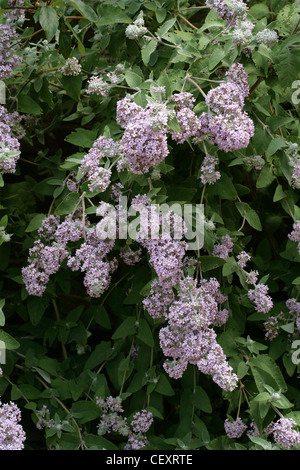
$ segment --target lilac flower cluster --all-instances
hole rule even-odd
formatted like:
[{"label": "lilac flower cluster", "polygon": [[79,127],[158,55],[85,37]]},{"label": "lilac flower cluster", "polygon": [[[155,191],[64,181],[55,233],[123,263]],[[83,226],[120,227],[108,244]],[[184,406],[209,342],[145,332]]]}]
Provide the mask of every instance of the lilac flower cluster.
[{"label": "lilac flower cluster", "polygon": [[126,247],[126,249],[122,252],[120,253],[120,257],[124,263],[130,266],[131,266],[137,263],[141,260],[142,250],[140,247],[137,251],[133,251],[130,247]]},{"label": "lilac flower cluster", "polygon": [[0,173],[14,173],[16,170],[16,164],[19,158],[20,152],[20,144],[16,136],[15,137],[14,129],[18,131],[18,136],[23,137],[24,135],[19,128],[20,117],[16,112],[11,114],[2,106],[0,106]]},{"label": "lilac flower cluster", "polygon": [[240,20],[244,20],[248,9],[247,4],[240,0],[206,0],[206,5],[210,8],[214,10],[219,16],[227,21],[227,27],[233,26],[237,26]]},{"label": "lilac flower cluster", "polygon": [[233,245],[233,243],[230,236],[228,235],[224,235],[221,239],[221,243],[216,243],[213,249],[212,256],[214,256],[222,258],[226,260],[228,259],[229,255],[232,251]]},{"label": "lilac flower cluster", "polygon": [[117,108],[117,122],[126,126],[120,143],[120,147],[126,158],[132,173],[139,174],[147,173],[151,167],[159,164],[169,153],[167,142],[167,129],[168,115],[166,105],[158,103],[148,103],[146,108],[139,107],[125,98]]},{"label": "lilac flower cluster", "polygon": [[8,10],[5,11],[5,17],[12,23],[17,24],[21,24],[24,22],[25,16],[25,10],[20,9],[24,6],[24,0],[9,0],[8,4],[7,5]]},{"label": "lilac flower cluster", "polygon": [[300,221],[296,221],[293,225],[293,230],[288,236],[289,239],[297,243],[298,243],[298,251],[300,255]]},{"label": "lilac flower cluster", "polygon": [[[89,226],[89,222],[86,217],[84,225],[82,218],[77,217],[67,216],[64,221],[60,222],[59,218],[52,215],[45,218],[38,232],[41,238],[35,241],[33,248],[29,249],[28,265],[22,268],[22,273],[23,281],[29,294],[35,296],[42,296],[47,286],[50,276],[58,271],[63,261],[67,258],[67,265],[74,271],[80,270],[85,273],[83,283],[91,297],[98,297],[108,288],[111,278],[111,274],[116,268],[114,260],[110,262],[104,260],[114,245],[114,240],[104,241],[98,238],[96,233],[96,229]],[[75,250],[74,257],[69,253],[68,242],[77,242],[84,239],[80,247]]]},{"label": "lilac flower cluster", "polygon": [[220,149],[227,152],[247,147],[250,139],[254,134],[254,126],[253,122],[243,110],[244,102],[249,93],[249,86],[247,80],[247,75],[244,68],[241,64],[233,64],[226,74],[226,80],[217,87],[208,92],[206,99],[206,103],[211,111],[216,114],[210,114],[203,113],[202,119],[207,120],[209,129],[209,134],[212,142],[217,144]]},{"label": "lilac flower cluster", "polygon": [[200,137],[201,122],[193,110],[193,104],[195,101],[195,99],[191,93],[186,92],[183,92],[172,95],[171,99],[175,102],[175,107],[174,112],[179,125],[181,128],[181,132],[170,130],[171,138],[179,143],[183,143],[190,137]]},{"label": "lilac flower cluster", "polygon": [[89,182],[88,187],[91,192],[103,192],[109,187],[112,172],[111,169],[100,165],[104,163],[104,158],[110,158],[115,157],[118,151],[118,144],[111,139],[106,139],[103,135],[94,142],[93,146],[83,158],[79,167],[79,171],[83,178]]},{"label": "lilac flower cluster", "polygon": [[255,307],[257,311],[258,312],[267,313],[272,309],[273,305],[272,299],[268,294],[267,296],[268,290],[268,286],[264,285],[266,284],[259,283],[255,286],[255,289],[251,289],[248,291],[248,295],[249,299],[253,301],[255,303]]},{"label": "lilac flower cluster", "polygon": [[103,435],[107,433],[117,433],[128,438],[127,442],[123,450],[137,450],[148,445],[146,434],[149,430],[153,422],[153,417],[152,413],[144,409],[134,415],[130,425],[126,417],[120,416],[124,411],[122,405],[122,399],[119,397],[114,398],[110,396],[105,399],[96,397],[96,402],[101,409],[103,413],[97,429],[99,435]]},{"label": "lilac flower cluster", "polygon": [[240,417],[239,417],[234,421],[232,421],[228,419],[225,420],[224,425],[225,431],[227,435],[230,439],[233,439],[240,438],[246,430],[247,429],[247,425],[245,425]]},{"label": "lilac flower cluster", "polygon": [[111,274],[114,270],[115,266],[109,262],[104,260],[105,256],[110,252],[114,244],[114,240],[105,241],[98,238],[95,228],[90,228],[87,232],[86,239],[76,251],[74,256],[70,256],[67,265],[74,271],[80,270],[85,273],[83,283],[86,288],[88,294],[92,297],[100,297],[105,290],[109,287],[111,280]]},{"label": "lilac flower cluster", "polygon": [[289,418],[280,418],[277,422],[273,424],[272,430],[274,439],[276,443],[280,446],[285,449],[291,449],[297,446],[300,446],[300,432],[292,429],[298,425],[293,419]]},{"label": "lilac flower cluster", "polygon": [[3,80],[7,79],[11,77],[13,73],[15,68],[21,63],[21,58],[15,54],[12,46],[13,42],[19,37],[14,27],[13,23],[9,23],[3,24],[3,22],[0,26],[0,79]]},{"label": "lilac flower cluster", "polygon": [[215,170],[216,165],[218,164],[218,160],[217,157],[212,156],[208,154],[207,153],[202,163],[201,170],[201,175],[200,179],[203,184],[214,184],[217,180],[221,178],[221,176],[220,172]]},{"label": "lilac flower cluster", "polygon": [[24,450],[24,443],[26,439],[26,435],[21,424],[19,424],[21,420],[21,411],[15,403],[11,402],[8,404],[2,404],[0,401],[0,450]]},{"label": "lilac flower cluster", "polygon": [[242,251],[237,257],[238,261],[239,259],[238,264],[242,267],[240,268],[245,268],[247,262],[251,260],[251,256],[247,253],[244,251]]},{"label": "lilac flower cluster", "polygon": [[251,260],[251,256],[243,250],[237,257],[239,266],[240,266],[246,278],[245,281],[248,284],[254,286],[254,289],[249,289],[248,294],[249,299],[254,302],[257,312],[268,313],[273,307],[273,302],[271,298],[268,294],[269,287],[262,283],[257,283],[258,275],[259,273],[256,271],[252,271],[248,272],[244,269],[247,262]]},{"label": "lilac flower cluster", "polygon": [[164,362],[164,368],[171,377],[180,379],[188,364],[195,364],[202,373],[211,375],[213,380],[223,389],[232,391],[237,385],[237,377],[228,363],[221,347],[216,340],[216,333],[210,326],[219,326],[225,323],[228,317],[228,311],[218,309],[218,305],[228,298],[220,294],[218,281],[214,278],[200,281],[198,287],[197,281],[189,276],[180,281],[177,299],[171,303],[167,317],[168,325],[159,331],[160,345],[165,356],[173,358]]},{"label": "lilac flower cluster", "polygon": [[133,417],[131,423],[132,431],[130,431],[128,437],[128,441],[124,449],[127,450],[137,450],[141,448],[146,446],[148,443],[147,439],[146,434],[149,430],[153,422],[153,417],[152,413],[144,409],[141,412],[137,412]]}]

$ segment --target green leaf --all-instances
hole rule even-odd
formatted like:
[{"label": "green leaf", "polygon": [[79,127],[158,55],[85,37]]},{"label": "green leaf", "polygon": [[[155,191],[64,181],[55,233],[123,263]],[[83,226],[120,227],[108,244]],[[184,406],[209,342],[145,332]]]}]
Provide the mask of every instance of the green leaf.
[{"label": "green leaf", "polygon": [[49,302],[47,299],[35,298],[30,298],[27,303],[27,307],[29,316],[31,322],[34,326],[38,324],[43,316],[47,307],[48,307]]},{"label": "green leaf", "polygon": [[118,447],[110,441],[106,439],[102,436],[98,436],[93,434],[86,434],[84,439],[85,445],[86,445],[88,449],[97,450],[107,450],[105,451],[114,450],[118,450]]},{"label": "green leaf", "polygon": [[270,143],[266,151],[266,155],[268,156],[272,156],[273,155],[279,150],[285,147],[286,146],[286,142],[283,138],[279,137],[275,137]]},{"label": "green leaf", "polygon": [[275,191],[273,198],[273,202],[277,202],[278,201],[286,198],[287,197],[284,191],[283,190],[281,185],[278,185]]},{"label": "green leaf", "polygon": [[42,223],[46,216],[45,214],[36,214],[32,219],[28,225],[25,230],[25,232],[31,232],[36,230],[41,227]]},{"label": "green leaf", "polygon": [[211,55],[209,59],[209,70],[213,70],[222,60],[224,58],[225,54],[224,50],[220,48],[215,48]]},{"label": "green leaf", "polygon": [[125,75],[125,79],[128,85],[129,86],[133,88],[137,88],[141,85],[143,81],[141,77],[139,75],[132,71],[126,71]]},{"label": "green leaf", "polygon": [[136,324],[136,317],[127,317],[120,325],[112,336],[112,339],[116,340],[124,337],[131,336],[136,332],[137,325]]},{"label": "green leaf", "polygon": [[173,396],[175,393],[173,389],[170,384],[169,380],[167,378],[164,374],[161,374],[158,382],[155,389],[156,392],[167,396]]},{"label": "green leaf", "polygon": [[147,66],[149,62],[151,54],[155,51],[158,44],[158,42],[156,39],[152,39],[144,46],[142,48],[141,52],[143,63]]},{"label": "green leaf", "polygon": [[70,411],[72,416],[81,424],[84,424],[95,419],[99,418],[101,414],[101,410],[100,409],[95,402],[89,401],[80,400],[75,403],[73,403]]},{"label": "green leaf", "polygon": [[253,227],[255,230],[260,231],[262,230],[262,226],[258,215],[255,210],[253,210],[247,203],[239,202],[235,202],[236,206],[242,217],[244,217],[251,227]]},{"label": "green leaf", "polygon": [[111,5],[99,5],[97,10],[101,18],[98,22],[99,26],[106,26],[121,23],[127,24],[132,23],[132,19],[117,6]]},{"label": "green leaf", "polygon": [[88,5],[84,2],[80,0],[69,0],[69,3],[83,16],[92,22],[96,22],[98,19],[98,17],[94,10]]},{"label": "green leaf", "polygon": [[68,95],[69,96],[76,101],[79,101],[82,84],[82,75],[80,74],[76,76],[65,76],[61,75],[60,80]]},{"label": "green leaf", "polygon": [[273,359],[269,356],[265,354],[261,354],[254,358],[251,358],[250,361],[251,368],[257,387],[260,392],[265,392],[264,384],[271,386],[275,389],[279,389],[282,391],[286,391],[287,386],[284,379],[280,369]]},{"label": "green leaf", "polygon": [[282,42],[280,49],[277,54],[274,54],[275,62],[275,68],[277,72],[279,79],[286,87],[290,85],[299,77],[300,63],[300,49],[296,47],[290,47],[289,40]]},{"label": "green leaf", "polygon": [[140,319],[139,323],[138,334],[137,332],[137,337],[147,345],[151,347],[154,347],[154,341],[152,332],[148,323],[145,319]]},{"label": "green leaf", "polygon": [[74,145],[81,147],[87,148],[91,148],[93,144],[96,139],[97,135],[96,131],[79,128],[72,132],[64,139],[68,142]]},{"label": "green leaf", "polygon": [[261,171],[257,180],[256,185],[257,188],[263,188],[267,187],[274,181],[275,177],[271,166],[269,165],[265,165]]},{"label": "green leaf", "polygon": [[93,369],[98,366],[104,361],[107,360],[113,355],[114,351],[111,346],[111,343],[107,341],[103,341],[95,347],[94,351],[90,354],[88,359],[85,364],[85,369]]},{"label": "green leaf", "polygon": [[205,390],[201,387],[200,386],[196,386],[195,392],[191,394],[192,403],[194,404],[196,408],[205,412],[206,413],[212,413],[212,408],[210,400],[208,395]]},{"label": "green leaf", "polygon": [[20,94],[18,98],[18,111],[22,113],[29,114],[42,114],[42,109],[32,98],[27,95],[23,94]]},{"label": "green leaf", "polygon": [[257,445],[261,447],[262,447],[263,450],[272,450],[273,447],[271,442],[269,442],[265,439],[258,437],[253,436],[249,436],[250,440]]},{"label": "green leaf", "polygon": [[197,259],[199,260],[201,264],[201,268],[203,272],[208,272],[206,271],[212,270],[224,265],[226,262],[227,261],[222,258],[221,258],[213,256],[201,256]]},{"label": "green leaf", "polygon": [[224,172],[220,172],[221,174],[221,178],[214,183],[214,184],[207,188],[207,193],[212,195],[216,195],[223,199],[233,200],[237,195],[237,192],[231,178],[225,173]]},{"label": "green leaf", "polygon": [[59,25],[59,22],[57,14],[54,8],[50,6],[42,6],[39,12],[39,21],[42,27],[45,32],[47,40],[50,42],[53,38],[54,37]]},{"label": "green leaf", "polygon": [[158,28],[156,32],[157,37],[162,38],[163,38],[166,33],[171,29],[176,22],[176,17],[166,21],[163,25]]},{"label": "green leaf", "polygon": [[59,36],[59,48],[61,53],[65,59],[69,58],[70,55],[72,51],[72,41],[70,33],[67,31],[61,30]]},{"label": "green leaf", "polygon": [[20,347],[20,343],[15,339],[8,333],[2,330],[0,330],[0,341],[4,342],[5,344],[5,348],[8,350],[12,350],[17,349]]},{"label": "green leaf", "polygon": [[65,196],[65,197],[55,210],[55,215],[66,215],[72,213],[80,199],[80,195],[77,193],[70,193]]}]

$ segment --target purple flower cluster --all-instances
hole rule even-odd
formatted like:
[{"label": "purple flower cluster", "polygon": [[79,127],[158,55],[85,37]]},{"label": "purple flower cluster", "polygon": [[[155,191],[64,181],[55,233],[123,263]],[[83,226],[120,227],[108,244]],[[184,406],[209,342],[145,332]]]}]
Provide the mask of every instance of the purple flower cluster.
[{"label": "purple flower cluster", "polygon": [[273,425],[272,431],[275,442],[280,446],[285,449],[291,449],[296,446],[300,446],[300,432],[292,429],[298,425],[293,419],[289,418],[281,418],[275,423]]},{"label": "purple flower cluster", "polygon": [[92,297],[100,297],[105,290],[109,287],[111,279],[111,274],[115,268],[112,264],[104,260],[105,256],[110,252],[114,244],[114,240],[105,241],[98,238],[95,228],[90,228],[87,232],[85,242],[81,244],[81,247],[77,249],[74,256],[70,256],[67,265],[74,271],[80,270],[85,273],[83,283],[88,293]]},{"label": "purple flower cluster", "polygon": [[[89,222],[86,217],[84,226],[82,218],[67,216],[64,221],[60,222],[59,218],[51,215],[44,219],[42,225],[38,231],[41,239],[35,241],[33,247],[29,251],[28,265],[22,269],[22,273],[23,281],[29,294],[35,296],[42,296],[47,286],[50,276],[58,271],[63,261],[67,259],[67,265],[74,271],[80,270],[85,273],[83,282],[90,296],[95,297],[99,297],[109,286],[112,272],[117,268],[114,261],[109,262],[104,259],[114,245],[114,240],[104,241],[98,238],[96,233],[96,229],[89,226]],[[83,239],[81,246],[75,250],[74,256],[71,255],[68,246],[68,242],[77,242]]]},{"label": "purple flower cluster", "polygon": [[183,92],[172,95],[171,99],[175,102],[175,108],[174,112],[179,125],[181,129],[181,132],[177,132],[172,130],[170,132],[172,139],[179,143],[183,143],[190,137],[200,137],[201,122],[194,112],[193,109],[193,104],[195,101],[195,99],[191,93],[186,92]]},{"label": "purple flower cluster", "polygon": [[19,37],[12,23],[8,23],[6,24],[0,24],[0,79],[3,80],[7,79],[11,77],[13,73],[15,68],[21,63],[21,59],[18,55],[14,54],[12,45],[14,41]]},{"label": "purple flower cluster", "polygon": [[216,340],[216,333],[210,326],[219,326],[227,321],[228,314],[226,310],[219,311],[218,305],[227,298],[219,293],[219,282],[213,278],[209,280],[202,280],[198,286],[197,281],[189,276],[180,281],[177,299],[171,303],[167,317],[168,325],[159,331],[160,345],[166,358],[171,356],[172,360],[166,360],[163,367],[172,378],[180,378],[186,369],[188,364],[195,364],[202,373],[211,375],[213,380],[224,390],[232,390],[236,387],[238,379],[229,365],[222,349]]},{"label": "purple flower cluster", "polygon": [[20,144],[13,130],[18,130],[18,136],[23,137],[24,135],[19,128],[20,117],[17,112],[10,114],[4,107],[0,105],[0,173],[14,173],[16,170],[16,164],[19,158],[20,152]]},{"label": "purple flower cluster", "polygon": [[21,411],[15,403],[11,402],[8,404],[2,404],[0,401],[0,450],[23,450],[26,437],[26,435],[21,424],[19,424],[21,420]]},{"label": "purple flower cluster", "polygon": [[114,398],[111,396],[105,399],[96,397],[96,402],[103,412],[101,419],[98,426],[98,434],[101,435],[112,432],[117,433],[128,438],[126,445],[125,445],[124,450],[137,450],[148,445],[146,434],[149,430],[153,422],[153,417],[152,413],[144,409],[134,415],[130,425],[128,422],[127,418],[120,416],[124,411],[122,405],[122,399],[119,397]]},{"label": "purple flower cluster", "polygon": [[221,176],[220,172],[215,170],[216,165],[218,164],[218,160],[217,157],[212,156],[208,154],[207,154],[204,159],[202,163],[201,170],[201,175],[200,179],[203,184],[214,184],[217,180],[221,178]]},{"label": "purple flower cluster", "polygon": [[298,243],[298,251],[300,255],[300,221],[296,221],[293,225],[293,231],[288,235],[289,239],[297,243]]},{"label": "purple flower cluster", "polygon": [[247,253],[244,251],[242,251],[237,257],[238,261],[238,264],[242,267],[240,268],[245,268],[247,263],[247,262],[251,260],[251,256]]},{"label": "purple flower cluster", "polygon": [[228,419],[225,420],[224,425],[225,431],[227,435],[230,439],[233,439],[240,438],[246,430],[247,429],[247,425],[245,425],[240,417],[238,417],[235,421],[231,421]]},{"label": "purple flower cluster", "polygon": [[267,313],[272,309],[273,305],[272,299],[268,294],[267,296],[268,290],[268,286],[264,284],[260,283],[259,283],[254,287],[256,288],[248,290],[248,295],[249,299],[255,303],[255,307],[257,311],[258,312]]},{"label": "purple flower cluster", "polygon": [[141,248],[136,251],[134,251],[129,247],[127,247],[124,251],[120,253],[120,257],[124,263],[130,266],[131,266],[137,263],[141,260],[141,256],[142,252]]},{"label": "purple flower cluster", "polygon": [[245,18],[248,8],[246,4],[241,0],[206,0],[206,5],[210,8],[214,10],[219,16],[227,21],[227,27],[233,26],[237,26],[240,20]]},{"label": "purple flower cluster", "polygon": [[243,110],[244,102],[249,93],[249,86],[247,80],[247,75],[244,68],[241,64],[233,64],[226,74],[226,80],[213,90],[209,91],[206,97],[206,103],[211,111],[215,113],[203,114],[202,119],[206,119],[208,123],[210,137],[212,142],[217,144],[220,149],[227,152],[236,150],[247,147],[250,139],[254,134],[254,126],[253,122]]},{"label": "purple flower cluster", "polygon": [[214,247],[213,249],[212,256],[214,256],[222,258],[226,260],[228,259],[229,255],[232,251],[233,245],[233,243],[230,236],[228,235],[224,235],[221,239],[221,243],[217,243]]},{"label": "purple flower cluster", "polygon": [[148,172],[151,167],[159,164],[169,153],[167,142],[167,131],[168,113],[165,105],[158,103],[148,104],[146,108],[140,108],[127,100],[123,100],[117,111],[117,121],[126,125],[125,130],[120,143],[120,148],[127,159],[129,167],[134,174],[143,174]]},{"label": "purple flower cluster", "polygon": [[104,162],[104,158],[110,158],[115,157],[118,151],[118,144],[111,139],[106,139],[103,135],[94,142],[93,146],[83,158],[79,170],[80,174],[89,182],[88,187],[91,192],[104,192],[110,184],[111,173],[112,175],[111,169],[103,166]]}]

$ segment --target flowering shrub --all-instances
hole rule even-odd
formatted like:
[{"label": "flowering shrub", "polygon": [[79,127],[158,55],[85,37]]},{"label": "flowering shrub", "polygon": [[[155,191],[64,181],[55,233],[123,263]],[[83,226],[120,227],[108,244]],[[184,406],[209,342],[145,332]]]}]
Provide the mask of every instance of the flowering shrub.
[{"label": "flowering shrub", "polygon": [[42,449],[71,450],[276,450],[300,449],[299,359],[300,355],[300,211],[299,200],[300,178],[299,133],[300,7],[298,1],[168,0],[129,1],[69,0],[52,1],[0,0],[0,155],[0,450]]}]

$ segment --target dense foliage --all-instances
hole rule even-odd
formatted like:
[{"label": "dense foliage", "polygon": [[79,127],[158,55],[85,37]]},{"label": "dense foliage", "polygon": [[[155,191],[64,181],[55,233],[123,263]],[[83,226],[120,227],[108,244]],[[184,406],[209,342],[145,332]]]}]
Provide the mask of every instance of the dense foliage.
[{"label": "dense foliage", "polygon": [[[136,449],[263,450],[300,448],[299,340],[300,325],[300,202],[299,109],[300,97],[300,7],[298,1],[186,0],[62,0],[52,1],[0,0],[0,271],[0,363],[0,449]],[[185,225],[178,210],[203,204],[202,241],[197,234],[195,247],[188,245],[184,235],[176,237],[176,227]],[[138,219],[133,219],[129,235],[123,236],[124,197]],[[164,236],[163,224],[169,224],[169,236]],[[199,220],[193,211],[192,226]],[[115,237],[109,235],[107,228],[114,229]],[[172,210],[159,211],[162,205]],[[145,219],[151,222],[145,231]],[[150,228],[157,236],[149,237]]]}]

